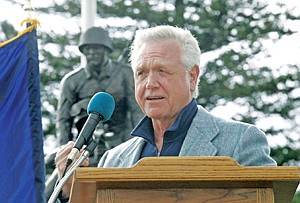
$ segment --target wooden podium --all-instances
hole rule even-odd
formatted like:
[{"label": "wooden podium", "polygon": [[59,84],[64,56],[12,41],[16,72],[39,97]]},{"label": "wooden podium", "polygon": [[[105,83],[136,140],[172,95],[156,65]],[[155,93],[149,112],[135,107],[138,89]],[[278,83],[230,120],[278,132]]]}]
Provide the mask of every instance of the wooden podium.
[{"label": "wooden podium", "polygon": [[289,203],[293,197],[300,180],[300,168],[289,166],[267,167],[257,166],[239,166],[233,159],[226,157],[155,157],[141,159],[136,165],[130,168],[79,168],[75,170],[73,177],[73,183],[71,195],[71,203],[110,203],[114,202],[131,203],[137,202],[142,203],[146,203],[150,202],[155,203],[175,202],[186,203],[194,202],[217,203],[223,202],[232,203],[268,203],[272,202],[281,203]]}]

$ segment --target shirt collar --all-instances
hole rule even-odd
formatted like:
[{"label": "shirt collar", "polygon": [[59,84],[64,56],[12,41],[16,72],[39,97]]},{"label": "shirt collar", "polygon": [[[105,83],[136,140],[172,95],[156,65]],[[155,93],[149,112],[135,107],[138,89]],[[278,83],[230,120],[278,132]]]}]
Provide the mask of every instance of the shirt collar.
[{"label": "shirt collar", "polygon": [[[169,127],[165,133],[164,141],[168,141],[175,138],[177,136],[171,136],[175,133],[180,135],[183,134],[185,135],[190,126],[191,123],[197,111],[197,104],[194,98],[192,101],[186,106],[181,110],[174,123]],[[154,141],[154,132],[152,124],[152,120],[149,117],[145,116],[133,130],[131,133],[132,136],[136,136],[141,137],[153,143]]]}]

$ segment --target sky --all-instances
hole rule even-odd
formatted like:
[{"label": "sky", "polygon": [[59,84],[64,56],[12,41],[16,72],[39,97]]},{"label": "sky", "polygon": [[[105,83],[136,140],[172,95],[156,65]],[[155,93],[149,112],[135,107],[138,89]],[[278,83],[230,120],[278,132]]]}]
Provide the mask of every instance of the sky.
[{"label": "sky", "polygon": [[[276,34],[270,36],[270,39],[264,41],[262,49],[267,49],[270,56],[266,58],[264,54],[258,54],[250,63],[255,66],[261,66],[266,65],[274,67],[275,69],[280,67],[285,64],[300,64],[300,20],[289,21],[284,25],[296,32],[291,35],[282,37],[280,40],[273,40],[276,38]],[[72,31],[75,33],[79,32],[81,23],[80,18],[72,18],[72,19],[57,15],[51,15],[50,19],[48,15],[34,13],[32,17],[36,18],[40,21],[41,25],[38,29],[42,31],[54,31],[61,34],[65,33],[65,30]],[[23,7],[25,0],[17,0],[18,4],[13,4],[6,0],[0,0],[0,21],[6,20],[14,26],[17,31],[25,29],[19,25],[27,16],[26,12],[24,12]],[[213,109],[212,113],[223,118],[228,119],[239,112],[243,111],[243,109],[232,102],[224,106]],[[236,41],[218,50],[205,53],[203,53],[201,59],[201,66],[204,67],[207,62],[218,57],[220,53],[224,52],[229,48],[239,47]],[[259,122],[260,126],[257,126],[263,129],[271,126],[275,127],[282,126],[288,126],[285,120],[279,117],[274,117],[262,120]],[[300,0],[276,0],[284,4],[295,10],[291,11],[300,16]],[[42,7],[46,7],[52,3],[52,0],[36,0],[32,3],[35,8]],[[286,141],[281,137],[269,139],[270,146],[285,145]],[[269,1],[265,0],[268,2],[269,8],[271,10],[275,13],[280,11],[280,8],[274,6],[275,0]],[[296,97],[300,97],[300,86],[293,93]],[[292,139],[299,139],[299,135],[291,134]],[[62,2],[65,0],[56,0],[56,2]],[[115,20],[114,23],[119,24],[121,23]],[[298,117],[298,122],[300,126],[300,118]],[[134,23],[129,20],[126,23]],[[0,41],[2,34],[0,31]],[[290,71],[281,69],[280,71]],[[77,54],[81,54],[78,51]]]}]

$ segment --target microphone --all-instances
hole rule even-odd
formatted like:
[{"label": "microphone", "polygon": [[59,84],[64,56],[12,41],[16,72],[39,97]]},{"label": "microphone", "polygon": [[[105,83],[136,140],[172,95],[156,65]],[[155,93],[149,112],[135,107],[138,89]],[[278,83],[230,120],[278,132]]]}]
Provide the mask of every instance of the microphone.
[{"label": "microphone", "polygon": [[110,94],[103,92],[99,92],[94,95],[91,99],[88,105],[87,109],[87,113],[89,114],[88,118],[83,127],[78,137],[75,142],[75,144],[67,159],[66,168],[72,163],[80,149],[84,146],[83,145],[88,143],[91,138],[96,127],[100,121],[104,122],[110,119],[115,107],[115,103],[114,99]]}]

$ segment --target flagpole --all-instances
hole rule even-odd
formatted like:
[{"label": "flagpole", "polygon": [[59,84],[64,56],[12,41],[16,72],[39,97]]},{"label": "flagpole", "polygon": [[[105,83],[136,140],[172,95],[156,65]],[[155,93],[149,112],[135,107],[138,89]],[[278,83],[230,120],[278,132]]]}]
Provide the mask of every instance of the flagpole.
[{"label": "flagpole", "polygon": [[[97,11],[97,7],[96,0],[81,0],[81,33],[82,33],[92,26],[94,26],[94,21]],[[86,59],[84,55],[81,55],[81,66],[85,66],[86,64]]]},{"label": "flagpole", "polygon": [[96,0],[88,0],[90,1],[85,0],[81,0],[81,24],[82,28],[81,32],[83,32],[87,30],[89,28],[93,26],[94,26],[94,20],[96,15],[97,9],[96,4]]},{"label": "flagpole", "polygon": [[32,13],[34,9],[32,6],[31,1],[32,0],[25,0],[25,4],[24,4],[23,8],[27,15],[28,20],[29,19],[32,19]]}]

